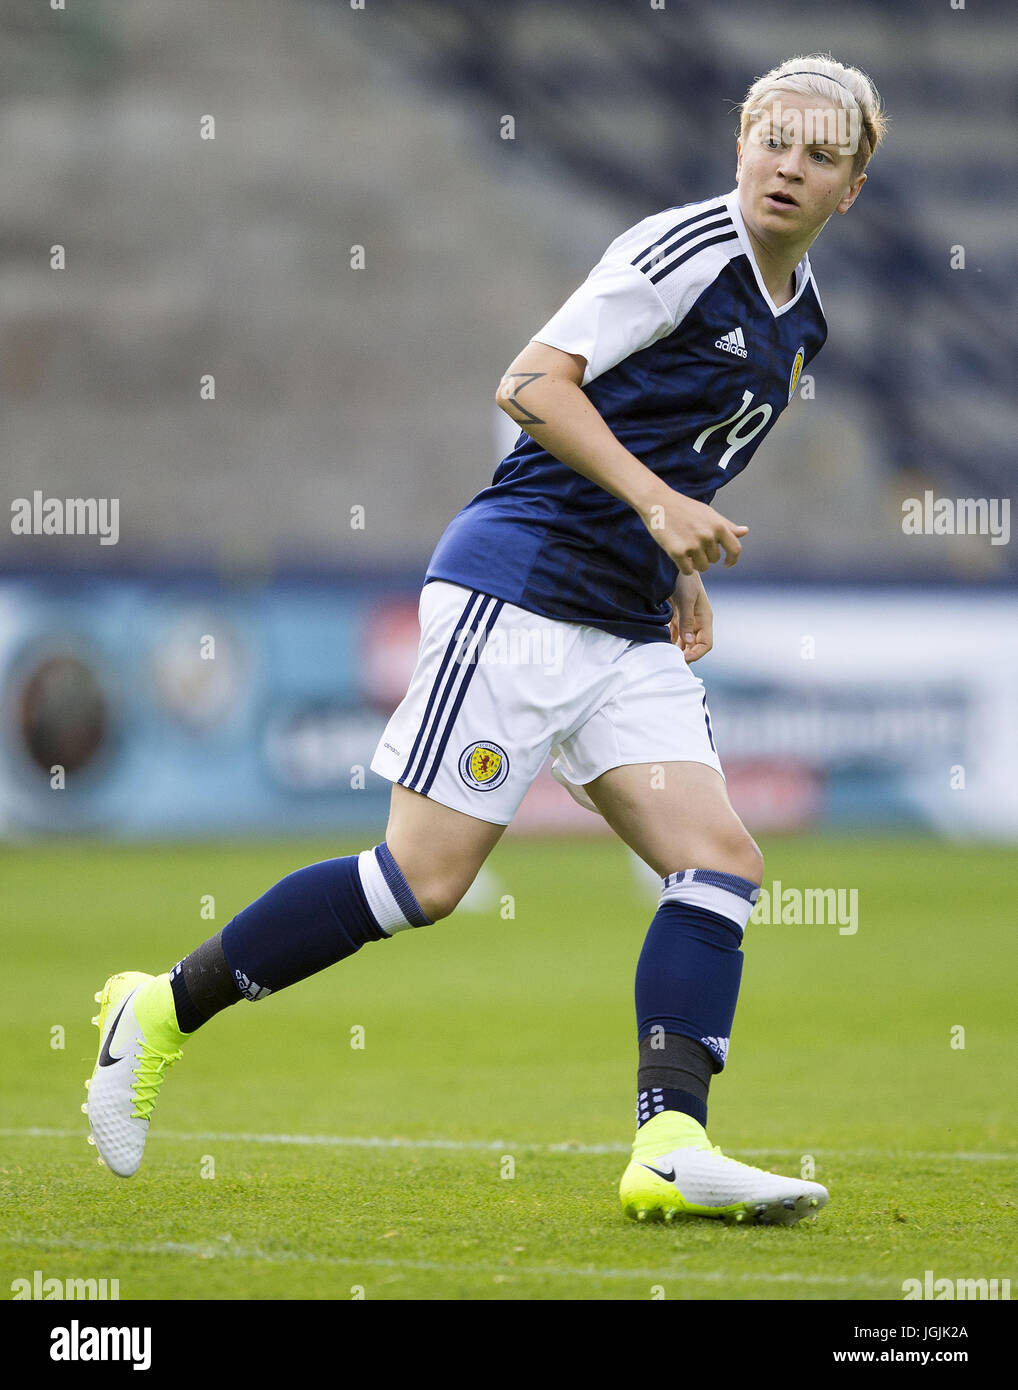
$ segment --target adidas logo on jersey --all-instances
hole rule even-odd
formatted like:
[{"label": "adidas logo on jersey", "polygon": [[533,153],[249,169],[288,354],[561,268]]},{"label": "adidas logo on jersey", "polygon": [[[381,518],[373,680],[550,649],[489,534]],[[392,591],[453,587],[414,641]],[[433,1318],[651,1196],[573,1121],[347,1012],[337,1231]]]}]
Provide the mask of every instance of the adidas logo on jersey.
[{"label": "adidas logo on jersey", "polygon": [[743,334],[742,328],[738,327],[715,341],[715,347],[744,359],[748,357]]}]

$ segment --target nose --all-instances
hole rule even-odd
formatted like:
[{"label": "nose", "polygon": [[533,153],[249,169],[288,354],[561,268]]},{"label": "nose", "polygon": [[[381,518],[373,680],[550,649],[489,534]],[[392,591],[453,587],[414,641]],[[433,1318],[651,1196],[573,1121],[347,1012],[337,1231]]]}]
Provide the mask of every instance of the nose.
[{"label": "nose", "polygon": [[782,156],[777,167],[777,174],[794,181],[801,181],[803,177],[803,171],[802,167],[805,161],[805,146],[800,143],[794,143],[783,147]]}]

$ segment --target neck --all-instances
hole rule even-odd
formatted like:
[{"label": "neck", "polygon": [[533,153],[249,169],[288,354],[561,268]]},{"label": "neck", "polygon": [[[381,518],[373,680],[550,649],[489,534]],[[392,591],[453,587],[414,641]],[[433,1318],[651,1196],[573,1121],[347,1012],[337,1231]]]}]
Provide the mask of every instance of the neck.
[{"label": "neck", "polygon": [[783,243],[779,245],[770,245],[760,240],[746,223],[746,229],[761,276],[772,299],[778,307],[788,302],[795,294],[794,274],[795,268],[808,249],[810,242],[789,246]]}]

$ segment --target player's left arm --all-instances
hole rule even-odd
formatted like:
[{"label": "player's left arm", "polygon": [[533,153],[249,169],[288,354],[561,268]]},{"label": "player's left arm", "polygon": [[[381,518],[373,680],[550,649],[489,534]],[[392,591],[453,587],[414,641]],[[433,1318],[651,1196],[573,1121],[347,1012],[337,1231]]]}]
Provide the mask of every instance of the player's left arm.
[{"label": "player's left arm", "polygon": [[705,591],[700,573],[695,571],[689,575],[679,574],[676,588],[670,600],[673,612],[670,627],[671,641],[680,647],[687,663],[695,662],[713,647],[713,613]]}]

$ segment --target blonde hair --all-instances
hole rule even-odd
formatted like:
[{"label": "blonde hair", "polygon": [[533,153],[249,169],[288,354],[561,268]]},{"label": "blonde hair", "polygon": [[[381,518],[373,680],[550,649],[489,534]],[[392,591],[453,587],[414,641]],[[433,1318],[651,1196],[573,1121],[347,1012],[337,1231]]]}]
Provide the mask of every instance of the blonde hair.
[{"label": "blonde hair", "polygon": [[740,108],[740,135],[744,140],[750,128],[779,92],[792,92],[801,96],[814,96],[830,106],[858,113],[859,137],[853,168],[853,177],[862,172],[886,134],[888,122],[879,94],[870,78],[860,69],[839,63],[828,54],[808,54],[786,60],[755,81],[750,87]]}]

